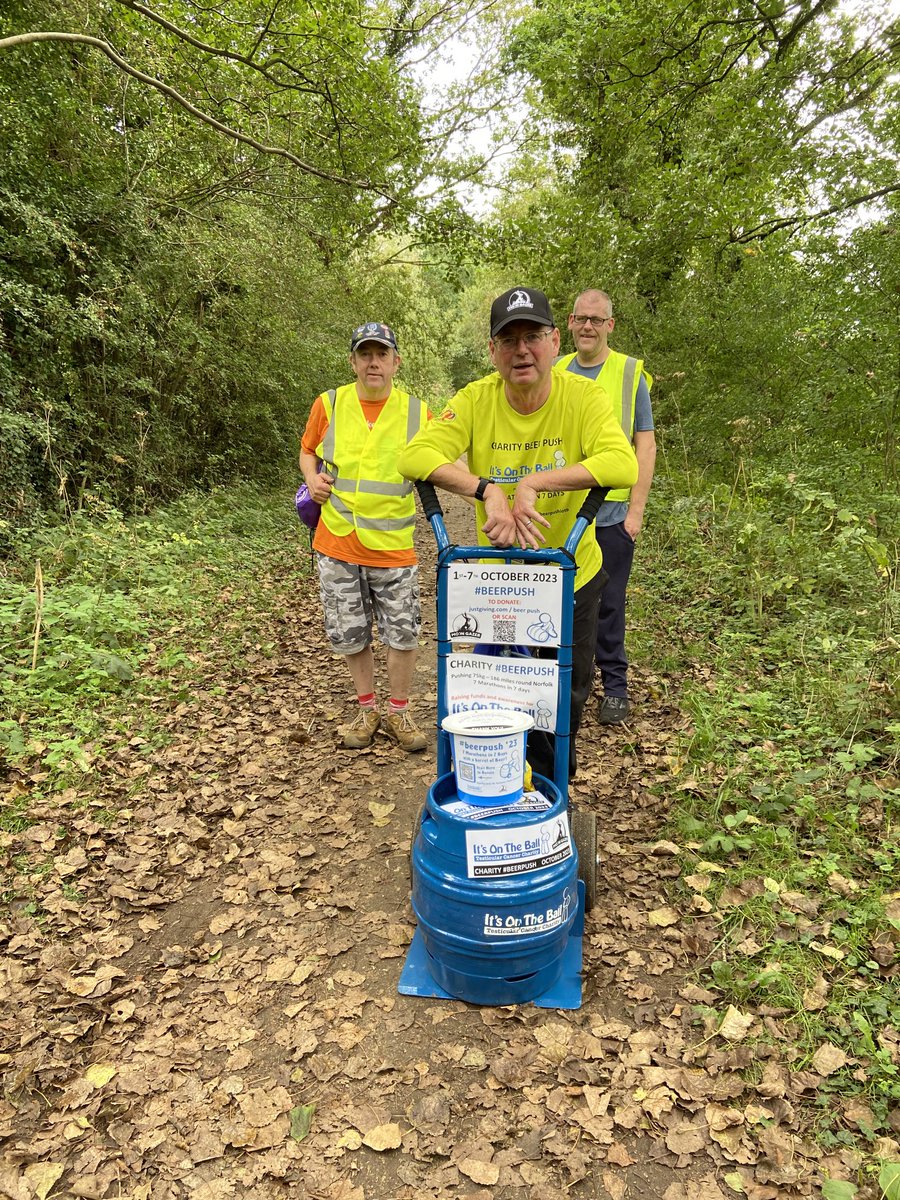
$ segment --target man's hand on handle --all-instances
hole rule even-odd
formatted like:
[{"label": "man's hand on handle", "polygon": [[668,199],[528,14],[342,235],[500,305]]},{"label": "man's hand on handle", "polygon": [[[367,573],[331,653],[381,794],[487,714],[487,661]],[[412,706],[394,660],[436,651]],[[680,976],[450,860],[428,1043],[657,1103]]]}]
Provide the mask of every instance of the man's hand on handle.
[{"label": "man's hand on handle", "polygon": [[516,529],[517,538],[521,548],[541,549],[546,539],[540,527],[550,528],[550,522],[536,510],[538,491],[526,478],[517,485],[512,504],[512,514]]},{"label": "man's hand on handle", "polygon": [[515,544],[518,536],[517,525],[505,494],[499,486],[492,485],[485,491],[484,502],[487,518],[481,529],[488,538],[492,545],[498,548],[507,548]]}]

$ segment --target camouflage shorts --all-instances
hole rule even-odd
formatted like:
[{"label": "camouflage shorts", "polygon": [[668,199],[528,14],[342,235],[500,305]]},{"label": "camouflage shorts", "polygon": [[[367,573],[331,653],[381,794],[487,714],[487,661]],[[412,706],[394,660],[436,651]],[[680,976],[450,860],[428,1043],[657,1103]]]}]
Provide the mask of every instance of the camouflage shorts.
[{"label": "camouflage shorts", "polygon": [[334,651],[343,654],[356,654],[372,642],[373,621],[377,622],[380,638],[385,645],[398,650],[416,649],[420,625],[420,612],[417,567],[375,568],[337,560],[319,553],[317,563],[326,634]]}]

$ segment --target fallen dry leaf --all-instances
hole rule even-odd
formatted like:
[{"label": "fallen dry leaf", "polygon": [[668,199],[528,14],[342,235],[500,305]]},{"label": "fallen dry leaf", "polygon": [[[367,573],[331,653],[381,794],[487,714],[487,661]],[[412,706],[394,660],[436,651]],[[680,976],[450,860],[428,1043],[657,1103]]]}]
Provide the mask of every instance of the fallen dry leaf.
[{"label": "fallen dry leaf", "polygon": [[373,824],[377,827],[382,827],[390,824],[390,814],[395,811],[396,807],[395,803],[381,803],[374,801],[369,801],[368,808],[373,818]]},{"label": "fallen dry leaf", "polygon": [[45,1200],[52,1188],[62,1175],[65,1169],[63,1163],[53,1162],[36,1162],[26,1167],[23,1173],[24,1177],[32,1191],[36,1200]]},{"label": "fallen dry leaf", "polygon": [[752,1014],[745,1014],[741,1012],[733,1005],[729,1005],[717,1031],[719,1035],[732,1042],[739,1042],[743,1040],[752,1025],[755,1018]]},{"label": "fallen dry leaf", "polygon": [[846,956],[846,952],[832,945],[822,943],[815,941],[810,941],[810,948],[827,957],[836,961],[842,961]]},{"label": "fallen dry leaf", "polygon": [[827,1006],[830,987],[824,976],[819,975],[812,987],[804,991],[803,1000],[805,1010],[816,1011],[823,1009]]},{"label": "fallen dry leaf", "polygon": [[400,1127],[395,1123],[386,1123],[374,1127],[368,1131],[363,1139],[363,1144],[376,1151],[382,1152],[399,1148],[402,1143],[402,1133]]},{"label": "fallen dry leaf", "polygon": [[710,874],[700,873],[693,873],[683,877],[685,883],[695,892],[701,892],[705,891],[710,887],[712,880]]},{"label": "fallen dry leaf", "polygon": [[633,1165],[635,1161],[624,1146],[620,1143],[615,1143],[607,1149],[607,1158],[610,1163],[617,1166],[625,1168]]},{"label": "fallen dry leaf", "polygon": [[265,974],[265,979],[270,982],[283,982],[291,978],[295,970],[297,965],[294,959],[286,956],[280,956],[272,959],[267,963]]},{"label": "fallen dry leaf", "polygon": [[834,872],[828,876],[827,881],[830,887],[844,897],[848,897],[858,892],[860,885],[855,881],[844,876],[837,872]]},{"label": "fallen dry leaf", "polygon": [[237,1102],[247,1122],[255,1128],[262,1129],[271,1125],[277,1118],[291,1109],[292,1105],[291,1096],[284,1087],[259,1087],[237,1096]]},{"label": "fallen dry leaf", "polygon": [[542,1048],[546,1058],[553,1062],[560,1063],[568,1056],[573,1032],[571,1025],[558,1022],[549,1022],[534,1029],[534,1038]]},{"label": "fallen dry leaf", "polygon": [[849,1060],[843,1050],[831,1043],[826,1042],[819,1047],[812,1058],[812,1064],[814,1068],[820,1075],[829,1076],[844,1067]]},{"label": "fallen dry leaf", "polygon": [[107,1063],[97,1063],[90,1066],[85,1072],[84,1078],[92,1087],[98,1089],[104,1087],[117,1073],[118,1069],[115,1065]]},{"label": "fallen dry leaf", "polygon": [[500,1179],[500,1168],[496,1164],[473,1158],[465,1158],[455,1163],[460,1172],[476,1183],[487,1186],[495,1185]]},{"label": "fallen dry leaf", "polygon": [[712,1177],[706,1177],[698,1182],[691,1181],[675,1183],[669,1186],[663,1195],[663,1200],[725,1200],[724,1195]]},{"label": "fallen dry leaf", "polygon": [[676,924],[681,919],[678,911],[668,905],[649,912],[647,918],[648,923],[652,926],[661,927],[666,927]]},{"label": "fallen dry leaf", "polygon": [[704,1130],[694,1125],[683,1123],[669,1130],[665,1138],[665,1144],[672,1153],[681,1156],[691,1155],[704,1148],[708,1143],[708,1137]]},{"label": "fallen dry leaf", "polygon": [[608,1171],[604,1171],[602,1177],[603,1184],[611,1200],[624,1200],[626,1194],[627,1186],[625,1180]]}]

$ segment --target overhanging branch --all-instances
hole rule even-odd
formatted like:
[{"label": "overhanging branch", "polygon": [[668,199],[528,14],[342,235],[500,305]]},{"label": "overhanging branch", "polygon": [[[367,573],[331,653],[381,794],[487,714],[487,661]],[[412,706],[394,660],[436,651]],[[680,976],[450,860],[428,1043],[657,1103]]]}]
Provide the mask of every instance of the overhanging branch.
[{"label": "overhanging branch", "polygon": [[108,42],[89,35],[47,31],[32,31],[0,39],[0,50],[43,41],[57,41],[87,45],[97,48],[124,73],[168,97],[195,118],[223,135],[248,146],[263,154],[282,157],[304,172],[326,181],[340,184],[347,187],[377,193],[392,202],[394,198],[390,193],[368,180],[353,179],[315,167],[282,147],[267,145],[227,125],[199,109],[172,87],[132,66],[116,52]]},{"label": "overhanging branch", "polygon": [[900,190],[900,182],[877,190],[855,196],[845,201],[811,214],[797,215],[781,218],[774,218],[764,221],[750,229],[729,239],[732,244],[743,244],[758,240],[762,240],[781,230],[788,229],[796,230],[804,226],[884,197]]},{"label": "overhanging branch", "polygon": [[[270,82],[280,88],[288,87],[295,90],[314,95],[321,95],[321,89],[316,87],[291,64],[277,58],[269,62],[259,63],[251,57],[211,45],[202,41],[136,0],[119,0],[120,4],[132,11],[151,20],[174,36],[211,57],[217,57],[244,65],[260,73]],[[304,81],[304,86],[285,82],[271,73],[271,67],[277,65],[282,67]],[[265,34],[261,30],[260,41]]]}]

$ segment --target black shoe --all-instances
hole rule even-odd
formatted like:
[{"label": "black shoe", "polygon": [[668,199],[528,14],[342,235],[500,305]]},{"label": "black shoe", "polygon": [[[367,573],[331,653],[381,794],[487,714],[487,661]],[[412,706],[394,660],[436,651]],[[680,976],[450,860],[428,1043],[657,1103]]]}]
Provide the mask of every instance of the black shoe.
[{"label": "black shoe", "polygon": [[630,706],[627,696],[604,696],[600,705],[599,720],[600,724],[617,724],[625,722],[630,713]]}]

